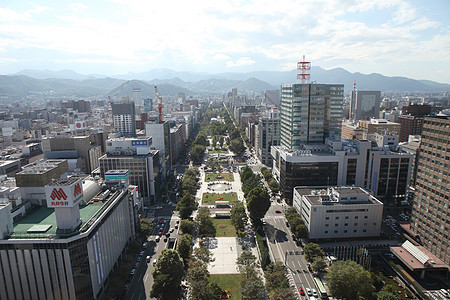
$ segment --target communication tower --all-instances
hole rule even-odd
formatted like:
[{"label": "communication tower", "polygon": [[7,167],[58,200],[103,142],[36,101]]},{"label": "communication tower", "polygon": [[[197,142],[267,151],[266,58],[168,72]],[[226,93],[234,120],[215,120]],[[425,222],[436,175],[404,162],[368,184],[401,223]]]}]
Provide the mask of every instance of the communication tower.
[{"label": "communication tower", "polygon": [[303,61],[297,63],[297,68],[298,72],[297,77],[297,81],[301,81],[303,85],[304,84],[308,84],[310,80],[310,76],[311,62],[309,62],[305,61],[305,55],[303,55]]}]

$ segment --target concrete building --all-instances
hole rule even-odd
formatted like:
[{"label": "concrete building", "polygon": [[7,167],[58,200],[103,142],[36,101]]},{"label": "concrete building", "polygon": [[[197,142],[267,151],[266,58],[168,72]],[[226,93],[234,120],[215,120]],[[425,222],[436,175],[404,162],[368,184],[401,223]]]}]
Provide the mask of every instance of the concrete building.
[{"label": "concrete building", "polygon": [[378,118],[379,114],[380,107],[381,101],[381,91],[361,91],[357,90],[351,92],[350,107],[350,119],[356,123],[360,120],[369,120],[372,118]]},{"label": "concrete building", "polygon": [[378,200],[367,191],[359,187],[332,187],[323,186],[319,187],[294,187],[293,205],[302,217],[309,232],[308,239],[315,240],[325,239],[329,240],[362,238],[379,236],[382,222],[383,203]]},{"label": "concrete building", "polygon": [[184,124],[174,124],[170,129],[170,143],[171,147],[170,149],[171,153],[170,157],[171,161],[171,165],[174,165],[181,151],[185,146],[184,146],[186,139],[186,132]]},{"label": "concrete building", "polygon": [[260,161],[267,166],[272,167],[271,146],[276,146],[280,145],[280,118],[278,110],[272,110],[260,116],[258,122],[255,129],[255,148],[257,156]]},{"label": "concrete building", "polygon": [[363,136],[364,130],[360,128],[352,123],[343,123],[342,126],[341,139],[363,139]]},{"label": "concrete building", "polygon": [[448,266],[450,262],[450,247],[449,242],[450,220],[450,216],[447,212],[450,204],[450,173],[449,169],[450,165],[450,117],[446,116],[438,117],[431,117],[425,117],[422,133],[417,166],[417,172],[415,188],[416,190],[413,203],[411,222],[411,231],[415,234],[418,241],[432,253],[445,262]]},{"label": "concrete building", "polygon": [[149,112],[153,111],[153,99],[151,98],[144,98],[144,111],[145,113],[149,113]]},{"label": "concrete building", "polygon": [[112,102],[112,112],[114,129],[116,134],[120,136],[129,137],[136,137],[135,116],[135,102],[126,101],[122,102]]},{"label": "concrete building", "polygon": [[2,160],[4,159],[0,160],[0,175],[14,176],[17,172],[19,172],[21,168],[21,164],[20,159],[6,160]]},{"label": "concrete building", "polygon": [[370,120],[363,120],[359,121],[358,126],[360,128],[366,133],[371,134],[373,133],[386,134],[400,135],[400,124],[398,123],[391,122],[387,120],[383,119],[372,119]]},{"label": "concrete building", "polygon": [[[98,168],[98,160],[103,154],[101,144],[91,143],[91,136],[60,136],[56,137],[44,138],[42,141],[42,148],[46,159],[68,159],[69,171],[73,172],[77,170],[82,173],[89,174],[94,170]],[[98,143],[103,142],[99,140]]]},{"label": "concrete building", "polygon": [[388,147],[372,146],[372,142],[365,140],[337,140],[329,139],[325,145],[307,145],[305,150],[298,150],[286,149],[281,146],[273,146],[271,152],[273,159],[273,165],[272,172],[279,182],[281,193],[288,203],[292,203],[293,188],[297,186],[358,186],[370,191],[387,205],[394,205],[396,201],[404,200],[410,180],[411,168],[414,155],[393,151]]},{"label": "concrete building", "polygon": [[87,200],[81,187],[82,179],[72,179],[50,183],[46,188],[46,205],[34,210],[22,219],[13,223],[8,209],[0,204],[0,226],[1,230],[0,243],[0,299],[100,299],[108,277],[122,253],[127,243],[132,237],[132,229],[135,225],[133,206],[133,191],[126,187],[117,187],[102,201],[91,202],[92,194]]},{"label": "concrete building", "polygon": [[266,105],[266,106],[273,107],[279,107],[280,105],[280,90],[266,90],[264,96],[264,101]]},{"label": "concrete building", "polygon": [[404,142],[408,141],[409,135],[421,135],[422,132],[423,120],[425,116],[430,114],[431,110],[431,105],[426,104],[417,105],[411,104],[402,108],[402,115],[398,116],[398,121],[400,125],[400,142]]},{"label": "concrete building", "polygon": [[281,124],[281,145],[290,149],[302,149],[305,144],[324,144],[326,137],[339,137],[341,134],[342,110],[344,86],[336,84],[332,85],[328,84],[286,84],[281,86],[281,108],[280,106]]},{"label": "concrete building", "polygon": [[159,153],[162,174],[165,176],[171,169],[171,157],[170,159],[171,151],[170,126],[169,122],[165,121],[164,123],[160,124],[155,120],[145,123],[145,136],[152,138],[152,148],[159,150]]},{"label": "concrete building", "polygon": [[152,137],[144,137],[142,138],[128,138],[112,139],[107,141],[107,153],[99,158],[100,172],[100,176],[105,179],[105,173],[111,170],[121,169],[129,171],[129,180],[130,184],[138,186],[139,196],[143,197],[146,204],[153,203],[156,192],[159,190],[160,180],[160,167],[159,150],[151,150],[152,142]]}]

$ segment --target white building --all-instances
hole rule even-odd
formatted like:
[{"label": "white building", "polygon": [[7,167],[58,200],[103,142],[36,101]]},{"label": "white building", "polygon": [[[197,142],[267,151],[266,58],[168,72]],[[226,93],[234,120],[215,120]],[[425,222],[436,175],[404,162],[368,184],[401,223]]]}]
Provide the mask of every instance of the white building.
[{"label": "white building", "polygon": [[272,165],[271,146],[275,146],[280,145],[280,118],[278,110],[272,110],[260,116],[259,121],[257,125],[255,125],[255,148],[258,158],[261,162],[267,166],[271,167]]},{"label": "white building", "polygon": [[382,221],[383,203],[378,200],[363,189],[358,187],[296,187],[294,191],[293,204],[304,220],[309,232],[309,239],[315,240],[320,239],[354,238],[371,237],[376,237],[380,235],[380,230]]}]

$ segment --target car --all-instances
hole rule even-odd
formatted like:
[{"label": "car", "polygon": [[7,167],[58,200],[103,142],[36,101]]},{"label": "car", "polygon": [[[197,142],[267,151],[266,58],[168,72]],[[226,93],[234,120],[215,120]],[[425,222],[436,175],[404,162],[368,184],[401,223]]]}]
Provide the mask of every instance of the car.
[{"label": "car", "polygon": [[278,213],[281,213],[281,210],[277,210],[274,212]]},{"label": "car", "polygon": [[170,237],[170,232],[167,232],[165,235],[167,238]]},{"label": "car", "polygon": [[137,258],[137,262],[140,262],[142,260],[142,256],[138,256]]},{"label": "car", "polygon": [[144,242],[143,245],[144,250],[148,245],[148,242]]},{"label": "car", "polygon": [[178,225],[175,225],[175,229],[178,229]]},{"label": "car", "polygon": [[262,220],[262,225],[266,225],[266,221]]},{"label": "car", "polygon": [[140,251],[139,256],[143,256],[145,252],[146,251]]},{"label": "car", "polygon": [[308,296],[312,296],[312,293],[310,289],[308,288],[306,288],[306,292]]},{"label": "car", "polygon": [[146,258],[146,262],[149,263],[151,258],[152,257],[148,256]]},{"label": "car", "polygon": [[138,268],[140,263],[138,262],[137,261],[134,267],[136,270]]},{"label": "car", "polygon": [[153,266],[155,266],[157,262],[157,259],[154,259],[152,263]]},{"label": "car", "polygon": [[158,235],[161,236],[162,235],[162,231],[159,231]]},{"label": "car", "polygon": [[168,241],[168,237],[167,236],[164,238],[164,242],[167,242]]},{"label": "car", "polygon": [[318,298],[318,294],[316,290],[314,289],[310,290],[312,291],[312,295],[317,298]]},{"label": "car", "polygon": [[177,219],[176,224],[179,224],[180,222],[180,220],[178,220]]},{"label": "car", "polygon": [[130,275],[134,276],[133,275],[135,274],[136,270],[137,269],[132,269],[130,273]]},{"label": "car", "polygon": [[174,228],[170,228],[170,233],[174,232]]},{"label": "car", "polygon": [[300,287],[298,288],[300,295],[304,296],[305,294],[305,293],[302,287]]}]

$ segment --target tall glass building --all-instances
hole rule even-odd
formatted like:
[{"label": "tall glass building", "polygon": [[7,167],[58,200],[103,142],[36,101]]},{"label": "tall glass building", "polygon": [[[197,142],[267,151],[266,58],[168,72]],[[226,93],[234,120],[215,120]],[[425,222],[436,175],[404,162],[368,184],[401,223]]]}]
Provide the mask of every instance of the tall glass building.
[{"label": "tall glass building", "polygon": [[324,144],[327,137],[337,137],[341,135],[342,112],[342,106],[344,94],[344,85],[340,84],[286,84],[281,86],[281,145],[289,149],[302,149],[305,144]]}]

